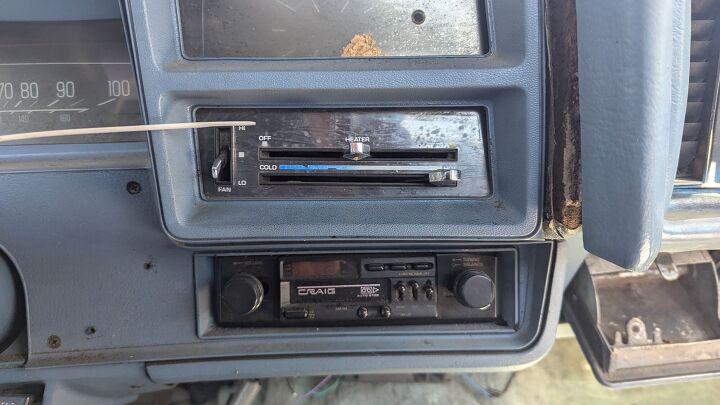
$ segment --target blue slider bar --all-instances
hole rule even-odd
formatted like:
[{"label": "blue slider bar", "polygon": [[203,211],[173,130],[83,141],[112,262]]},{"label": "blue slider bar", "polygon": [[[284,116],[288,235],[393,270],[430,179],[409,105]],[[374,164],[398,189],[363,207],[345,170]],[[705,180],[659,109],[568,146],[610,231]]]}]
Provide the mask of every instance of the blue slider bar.
[{"label": "blue slider bar", "polygon": [[327,170],[354,170],[356,166],[348,165],[285,165],[282,164],[278,166],[280,170],[302,170],[306,171]]}]

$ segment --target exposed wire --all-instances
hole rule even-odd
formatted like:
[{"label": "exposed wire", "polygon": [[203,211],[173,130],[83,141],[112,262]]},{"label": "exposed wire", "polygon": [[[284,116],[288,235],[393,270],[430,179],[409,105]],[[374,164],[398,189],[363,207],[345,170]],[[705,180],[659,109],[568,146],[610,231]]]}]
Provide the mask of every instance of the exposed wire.
[{"label": "exposed wire", "polygon": [[335,380],[324,388],[316,392],[313,396],[314,397],[323,397],[335,391],[339,385],[341,381],[341,377],[337,376],[339,377],[335,377]]},{"label": "exposed wire", "polygon": [[302,401],[307,399],[315,395],[320,391],[332,380],[333,376],[334,375],[329,375],[325,377],[319,382],[319,383],[309,390],[303,394],[300,395],[298,399]]},{"label": "exposed wire", "polygon": [[[335,376],[334,382],[327,384],[324,388],[318,389],[315,393],[311,394],[311,397],[316,398],[323,397],[335,391],[338,387],[342,381],[342,376]],[[285,381],[288,387],[297,401],[301,401],[304,399],[299,397],[306,394],[300,394],[295,386],[298,385],[301,391],[308,391],[309,389],[301,384],[297,384],[298,378],[294,378],[292,382],[290,378],[285,378]]]},{"label": "exposed wire", "polygon": [[28,140],[32,139],[84,135],[93,135],[113,133],[139,132],[172,130],[183,129],[193,129],[223,127],[238,127],[253,126],[257,124],[252,121],[211,121],[209,122],[198,122],[176,123],[123,126],[118,126],[83,128],[54,130],[30,132],[0,135],[0,143],[6,142]]},{"label": "exposed wire", "polygon": [[509,388],[515,376],[515,373],[512,373],[506,382],[502,389],[499,390],[482,386],[482,385],[475,380],[470,374],[464,373],[466,374],[461,374],[462,379],[476,392],[484,397],[489,398],[496,398],[501,396],[505,394]]},{"label": "exposed wire", "polygon": [[461,374],[463,380],[476,392],[484,397],[488,398],[492,398],[491,392],[485,387],[481,385],[476,381],[468,374]]}]

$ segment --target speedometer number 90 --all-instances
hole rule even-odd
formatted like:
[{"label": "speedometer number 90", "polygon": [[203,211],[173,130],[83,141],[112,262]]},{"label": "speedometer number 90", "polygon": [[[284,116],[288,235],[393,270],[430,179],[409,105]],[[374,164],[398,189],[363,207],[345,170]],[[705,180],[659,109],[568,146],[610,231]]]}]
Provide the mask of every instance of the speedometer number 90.
[{"label": "speedometer number 90", "polygon": [[72,81],[57,81],[56,84],[56,96],[59,98],[71,98],[75,97],[75,83]]}]

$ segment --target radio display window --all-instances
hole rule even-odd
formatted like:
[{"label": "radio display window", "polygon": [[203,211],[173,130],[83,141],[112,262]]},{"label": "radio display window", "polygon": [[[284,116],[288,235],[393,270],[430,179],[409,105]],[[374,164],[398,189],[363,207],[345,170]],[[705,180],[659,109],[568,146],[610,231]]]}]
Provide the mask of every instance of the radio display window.
[{"label": "radio display window", "polygon": [[338,275],[341,271],[344,262],[339,260],[334,260],[332,261],[323,261],[301,262],[289,263],[289,269],[294,277],[329,277]]},{"label": "radio display window", "polygon": [[336,259],[331,260],[318,260],[296,261],[285,261],[281,265],[283,279],[335,279],[351,277],[357,277],[358,273],[357,264],[344,260]]}]

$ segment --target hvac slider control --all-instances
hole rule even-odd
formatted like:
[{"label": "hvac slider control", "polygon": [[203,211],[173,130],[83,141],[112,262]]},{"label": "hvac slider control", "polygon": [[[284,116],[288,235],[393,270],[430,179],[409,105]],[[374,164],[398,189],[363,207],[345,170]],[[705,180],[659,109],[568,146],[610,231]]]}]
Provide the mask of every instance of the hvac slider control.
[{"label": "hvac slider control", "polygon": [[217,181],[221,181],[221,176],[223,169],[227,166],[228,160],[228,152],[226,148],[223,148],[213,162],[211,168],[211,172],[212,178]]},{"label": "hvac slider control", "polygon": [[232,184],[232,166],[231,162],[232,140],[232,128],[228,127],[219,127],[215,129],[214,145],[215,143],[215,156],[216,156],[211,165],[211,175],[216,184],[221,185]]},{"label": "hvac slider control", "polygon": [[342,156],[347,159],[356,161],[364,159],[370,156],[370,145],[360,142],[349,142],[349,151]]},{"label": "hvac slider control", "polygon": [[430,172],[428,180],[430,184],[440,187],[453,187],[457,185],[461,178],[461,174],[460,170],[454,169],[439,169]]}]

